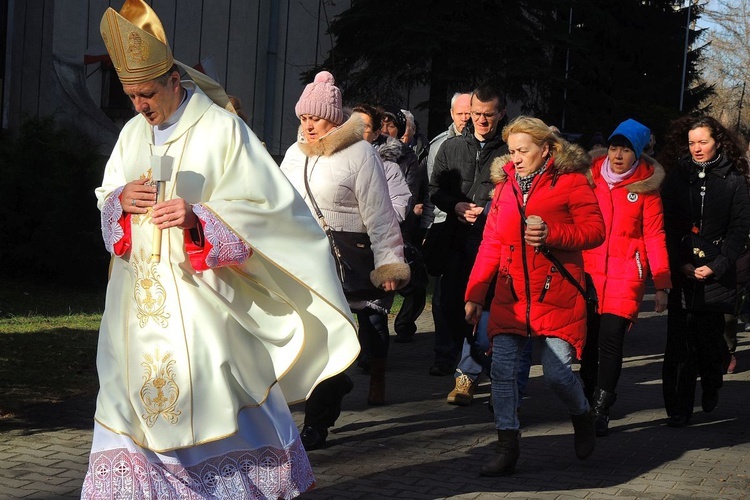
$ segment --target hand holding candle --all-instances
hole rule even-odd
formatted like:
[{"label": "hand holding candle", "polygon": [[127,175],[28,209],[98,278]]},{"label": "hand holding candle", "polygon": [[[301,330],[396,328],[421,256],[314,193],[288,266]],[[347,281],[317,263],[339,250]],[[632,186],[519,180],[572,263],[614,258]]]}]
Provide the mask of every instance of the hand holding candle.
[{"label": "hand holding candle", "polygon": [[[170,180],[172,175],[172,166],[173,158],[168,156],[163,156],[151,155],[152,179],[156,182],[157,190],[157,198],[156,202],[160,203],[164,201],[165,193],[165,188],[166,182]],[[152,249],[151,262],[160,262],[162,234],[162,230],[155,226],[154,229],[154,234],[152,242]]]}]

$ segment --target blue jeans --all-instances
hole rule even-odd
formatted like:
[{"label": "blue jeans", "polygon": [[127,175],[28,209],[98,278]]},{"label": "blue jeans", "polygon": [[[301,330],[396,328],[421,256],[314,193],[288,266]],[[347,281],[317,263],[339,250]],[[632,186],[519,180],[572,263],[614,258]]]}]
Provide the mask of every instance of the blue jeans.
[{"label": "blue jeans", "polygon": [[[499,334],[493,337],[493,349],[491,373],[492,384],[491,389],[494,411],[495,425],[498,430],[517,430],[521,427],[516,410],[519,402],[519,394],[517,380],[518,372],[522,362],[523,353],[527,338],[516,334]],[[585,397],[581,383],[572,370],[571,365],[575,349],[567,342],[561,339],[552,337],[538,337],[533,339],[540,344],[540,353],[545,382],[557,395],[567,407],[570,415],[579,415],[589,411],[589,404]]]},{"label": "blue jeans", "polygon": [[[476,381],[484,370],[484,366],[471,356],[471,347],[468,341],[464,340],[461,356],[455,375],[457,379],[462,373],[473,381]],[[519,406],[521,399],[526,396],[526,389],[529,378],[529,374],[532,362],[532,344],[531,339],[527,339],[518,368],[517,381],[519,393]],[[489,348],[489,340],[487,334],[487,330],[489,319],[489,311],[485,310],[482,314],[476,330],[476,348],[485,353]]]}]

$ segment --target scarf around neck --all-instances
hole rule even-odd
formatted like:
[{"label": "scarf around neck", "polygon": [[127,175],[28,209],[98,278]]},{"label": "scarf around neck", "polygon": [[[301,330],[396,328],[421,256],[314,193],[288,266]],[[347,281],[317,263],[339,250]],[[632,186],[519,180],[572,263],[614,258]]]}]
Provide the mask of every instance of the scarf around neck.
[{"label": "scarf around neck", "polygon": [[549,165],[553,162],[553,158],[550,155],[546,160],[541,168],[535,171],[524,177],[522,177],[517,173],[515,174],[515,178],[519,186],[524,197],[527,195],[531,188],[532,183],[534,178],[546,171]]},{"label": "scarf around neck", "polygon": [[638,158],[627,171],[621,174],[618,174],[613,171],[608,156],[604,161],[601,168],[601,174],[603,178],[607,183],[611,190],[616,184],[625,180],[633,175],[639,162]]}]

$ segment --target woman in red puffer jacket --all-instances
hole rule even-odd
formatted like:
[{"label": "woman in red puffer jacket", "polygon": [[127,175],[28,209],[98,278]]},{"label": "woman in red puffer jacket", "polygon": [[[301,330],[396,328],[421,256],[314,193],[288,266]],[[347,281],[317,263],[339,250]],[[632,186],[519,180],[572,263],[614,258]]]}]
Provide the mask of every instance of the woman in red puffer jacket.
[{"label": "woman in red puffer jacket", "polygon": [[[585,286],[582,251],[600,245],[604,239],[604,223],[592,187],[584,174],[590,167],[590,158],[582,149],[563,140],[539,119],[520,116],[503,129],[503,139],[509,147],[510,161],[506,163],[495,161],[492,165],[492,176],[496,186],[482,241],[465,293],[467,321],[477,323],[488,289],[496,274],[495,294],[491,303],[488,334],[492,348],[491,387],[498,441],[497,456],[480,470],[482,475],[493,476],[512,474],[520,452],[518,436],[519,423],[516,411],[518,399],[516,380],[517,370],[527,338],[537,340],[546,382],[566,405],[574,427],[574,447],[578,459],[586,459],[595,447],[594,419],[580,383],[570,367],[574,356],[581,355],[586,335],[586,302],[575,284],[568,280],[548,258],[546,252],[552,253],[581,286]],[[535,215],[542,219],[534,223]]]},{"label": "woman in red puffer jacket", "polygon": [[600,150],[593,160],[591,171],[597,198],[606,224],[606,239],[602,246],[584,251],[584,268],[593,278],[599,301],[597,313],[589,320],[588,337],[581,361],[580,375],[584,383],[584,390],[591,402],[597,417],[596,426],[597,436],[607,436],[609,424],[609,410],[616,398],[615,390],[622,370],[624,335],[635,321],[644,295],[646,280],[650,273],[656,288],[655,312],[663,312],[667,305],[667,294],[671,286],[669,264],[666,246],[662,205],[659,188],[665,176],[663,168],[654,160],[642,154],[643,147],[650,141],[650,130],[635,120],[629,119],[621,123],[609,137],[607,150]]}]

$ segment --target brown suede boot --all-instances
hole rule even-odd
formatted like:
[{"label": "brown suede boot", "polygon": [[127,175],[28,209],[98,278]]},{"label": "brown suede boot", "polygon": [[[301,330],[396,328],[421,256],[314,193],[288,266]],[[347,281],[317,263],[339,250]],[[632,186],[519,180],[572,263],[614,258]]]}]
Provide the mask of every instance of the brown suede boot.
[{"label": "brown suede boot", "polygon": [[369,392],[367,400],[367,404],[371,406],[381,406],[385,404],[385,374],[386,358],[370,358],[370,374],[371,376]]},{"label": "brown suede boot", "polygon": [[490,477],[510,475],[514,473],[516,464],[520,455],[519,434],[518,430],[498,430],[498,442],[496,450],[496,456],[480,469],[480,475]]}]

